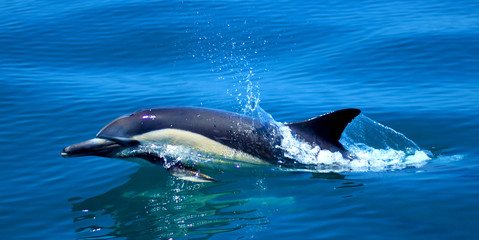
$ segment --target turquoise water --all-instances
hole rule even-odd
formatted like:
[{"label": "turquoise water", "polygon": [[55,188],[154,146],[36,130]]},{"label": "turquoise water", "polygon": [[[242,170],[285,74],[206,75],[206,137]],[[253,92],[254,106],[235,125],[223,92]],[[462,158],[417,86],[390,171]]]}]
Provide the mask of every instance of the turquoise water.
[{"label": "turquoise water", "polygon": [[[393,239],[477,239],[479,222],[479,110],[479,4],[474,1],[259,1],[23,1],[0,1],[0,153],[0,235],[5,239]],[[370,163],[364,168],[350,165],[334,174],[261,169],[226,171],[218,183],[193,183],[175,179],[160,167],[144,167],[124,161],[94,157],[64,159],[60,155],[62,147],[91,138],[105,125],[117,117],[143,108],[155,106],[202,106],[261,116],[261,108],[279,122],[301,121],[333,110],[350,107],[361,108],[362,114],[346,129],[342,142]],[[411,147],[424,154],[426,158],[407,152]]]}]

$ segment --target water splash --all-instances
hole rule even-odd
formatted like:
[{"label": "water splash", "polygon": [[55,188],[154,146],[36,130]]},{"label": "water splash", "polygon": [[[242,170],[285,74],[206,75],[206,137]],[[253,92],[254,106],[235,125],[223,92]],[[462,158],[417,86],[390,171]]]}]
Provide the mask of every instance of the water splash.
[{"label": "water splash", "polygon": [[418,145],[404,135],[361,114],[345,129],[341,141],[347,150],[356,155],[358,160],[353,160],[352,163],[355,171],[373,171],[394,170],[412,167],[423,167],[432,157],[432,153],[426,150],[421,149]]},{"label": "water splash", "polygon": [[[228,89],[227,92],[230,96],[235,98],[238,104],[241,108],[241,113],[253,117],[259,117],[259,114],[262,110],[259,105],[260,103],[259,76],[256,74],[255,69],[250,63],[248,57],[240,55],[230,54],[229,64],[230,70],[234,72],[231,77],[234,83],[232,90]],[[245,42],[241,45],[245,48]],[[244,50],[247,51],[246,47]]]},{"label": "water splash", "polygon": [[[163,165],[165,168],[169,168],[179,162],[188,163],[192,165],[199,163],[206,163],[212,161],[213,157],[207,154],[208,153],[203,153],[193,149],[185,145],[170,144],[164,143],[145,144],[133,148],[129,148],[122,151],[121,155],[126,156],[133,156],[146,153],[153,156],[157,156],[163,159],[164,161]],[[146,163],[146,161],[142,161],[142,163]]]},{"label": "water splash", "polygon": [[424,166],[431,158],[432,154],[428,151],[420,149],[415,143],[400,133],[392,129],[374,121],[364,115],[360,115],[348,125],[344,132],[340,141],[345,148],[350,152],[353,157],[352,159],[344,158],[342,154],[338,152],[332,152],[310,144],[296,137],[288,127],[280,123],[276,123],[283,138],[280,148],[283,149],[287,158],[295,159],[299,163],[308,166],[303,170],[322,172],[351,172],[374,171],[382,171],[395,170],[414,167],[418,168]]},{"label": "water splash", "polygon": [[[199,58],[203,61],[209,62],[211,66],[211,71],[218,74],[217,82],[231,82],[231,88],[226,90],[227,95],[235,99],[239,107],[237,111],[249,116],[256,116],[260,100],[259,81],[261,73],[266,71],[264,64],[266,57],[264,54],[266,46],[269,42],[258,37],[253,30],[249,31],[248,29],[254,29],[255,22],[237,21],[226,22],[217,25],[215,29],[210,28],[209,22],[201,21],[199,18],[197,24],[198,29],[195,35],[197,40],[192,54],[193,58]],[[206,13],[198,13],[199,17],[209,19],[211,17]],[[242,34],[237,34],[239,30]]]}]

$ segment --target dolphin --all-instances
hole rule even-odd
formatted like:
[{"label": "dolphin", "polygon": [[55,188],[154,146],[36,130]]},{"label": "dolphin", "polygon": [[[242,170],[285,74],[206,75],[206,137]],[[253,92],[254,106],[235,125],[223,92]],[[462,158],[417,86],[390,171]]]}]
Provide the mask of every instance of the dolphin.
[{"label": "dolphin", "polygon": [[[66,147],[61,153],[62,157],[96,156],[144,162],[165,166],[171,174],[181,179],[197,182],[209,182],[216,181],[211,177],[202,173],[197,169],[198,163],[184,160],[170,151],[165,152],[151,151],[151,147],[159,147],[163,149],[174,146],[182,147],[188,151],[208,155],[218,163],[286,166],[295,164],[296,160],[287,158],[284,149],[280,148],[282,137],[277,126],[245,115],[221,110],[193,107],[168,107],[146,109],[119,117],[107,125],[92,139]],[[351,108],[331,112],[320,116],[303,121],[285,124],[291,131],[295,137],[321,149],[326,149],[332,152],[339,152],[346,158],[353,158],[341,144],[339,140],[344,129],[361,111],[357,109]]]}]

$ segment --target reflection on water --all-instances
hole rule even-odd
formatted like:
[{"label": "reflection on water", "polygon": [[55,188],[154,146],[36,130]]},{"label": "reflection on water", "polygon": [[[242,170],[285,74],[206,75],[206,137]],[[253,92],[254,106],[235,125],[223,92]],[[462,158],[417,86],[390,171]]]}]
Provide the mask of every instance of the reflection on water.
[{"label": "reflection on water", "polygon": [[[290,197],[277,198],[264,196],[261,181],[256,178],[240,178],[241,184],[234,180],[217,183],[194,183],[176,179],[157,168],[140,168],[137,172],[130,176],[130,180],[126,183],[103,194],[86,199],[72,198],[72,209],[76,216],[73,221],[79,226],[75,229],[81,239],[104,239],[108,238],[141,239],[174,239],[187,236],[193,236],[197,239],[206,239],[218,233],[240,230],[246,227],[261,230],[262,226],[268,224],[268,220],[262,212],[266,206],[281,206],[295,203],[294,199]],[[245,185],[254,187],[245,189]]]}]

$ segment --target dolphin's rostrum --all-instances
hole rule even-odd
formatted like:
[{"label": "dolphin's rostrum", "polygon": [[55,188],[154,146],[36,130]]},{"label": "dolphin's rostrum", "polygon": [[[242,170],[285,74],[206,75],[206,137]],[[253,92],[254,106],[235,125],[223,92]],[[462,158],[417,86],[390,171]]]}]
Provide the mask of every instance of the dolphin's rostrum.
[{"label": "dolphin's rostrum", "polygon": [[[166,166],[169,172],[175,176],[187,180],[201,182],[215,181],[210,177],[201,173],[195,168],[195,164],[167,159],[171,156],[158,154],[153,151],[141,151],[141,146],[154,145],[158,146],[165,145],[182,146],[203,153],[237,162],[257,164],[286,165],[295,163],[294,159],[288,159],[280,147],[282,138],[276,126],[241,114],[205,108],[185,107],[172,107],[141,110],[131,114],[120,117],[110,123],[101,130],[94,139],[69,146],[63,149],[62,156],[66,157],[87,156],[92,155],[112,158],[145,160],[151,163]],[[334,152],[339,152],[345,157],[352,157],[339,142],[342,133],[346,126],[361,112],[357,109],[344,109],[325,114],[305,121],[286,124],[296,137],[321,148]],[[165,162],[172,162],[175,164],[165,164]]]}]

